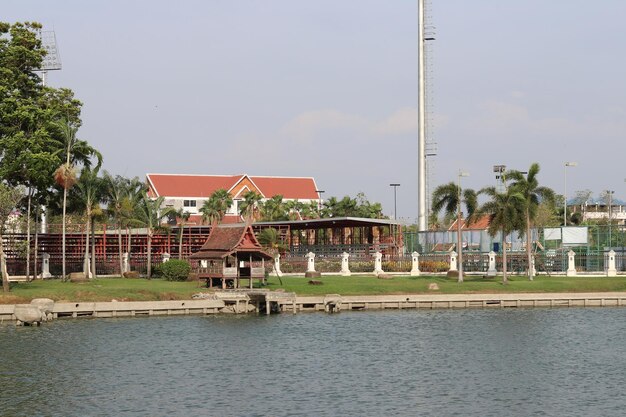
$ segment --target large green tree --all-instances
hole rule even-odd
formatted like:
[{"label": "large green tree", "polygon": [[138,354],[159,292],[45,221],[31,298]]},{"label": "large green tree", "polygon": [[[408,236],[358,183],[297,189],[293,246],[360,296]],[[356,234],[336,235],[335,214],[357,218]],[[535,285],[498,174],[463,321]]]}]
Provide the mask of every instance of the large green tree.
[{"label": "large green tree", "polygon": [[438,186],[433,193],[432,198],[432,212],[437,215],[443,210],[447,216],[457,216],[457,247],[459,268],[458,281],[459,283],[463,282],[463,268],[461,224],[462,214],[461,206],[465,205],[467,215],[466,221],[472,220],[477,208],[477,194],[474,190],[470,189],[461,190],[461,187],[453,182]]},{"label": "large green tree", "polygon": [[510,171],[506,178],[512,181],[511,188],[522,195],[525,201],[525,221],[526,229],[524,233],[526,238],[527,270],[529,280],[533,280],[532,255],[532,246],[531,229],[535,224],[541,202],[553,202],[554,198],[554,191],[548,187],[540,186],[537,178],[540,168],[539,163],[533,163],[526,174],[519,171]]},{"label": "large green tree", "polygon": [[255,212],[258,210],[258,207],[263,198],[262,195],[257,192],[253,191],[248,191],[243,194],[243,200],[240,201],[238,205],[239,214],[244,217],[245,221],[251,223],[254,219]]},{"label": "large green tree", "polygon": [[3,241],[4,229],[10,214],[15,208],[24,195],[22,189],[10,187],[1,182],[0,183],[0,269],[2,277],[3,292],[8,292],[10,289],[6,267]]},{"label": "large green tree", "polygon": [[508,283],[507,272],[507,255],[506,236],[512,232],[517,231],[521,233],[525,230],[525,213],[526,201],[523,195],[512,187],[507,188],[506,192],[498,192],[495,187],[487,187],[479,191],[479,194],[485,194],[490,199],[477,210],[477,215],[489,214],[490,218],[490,224],[488,230],[489,235],[493,238],[500,232],[502,237],[503,269],[503,284]]}]

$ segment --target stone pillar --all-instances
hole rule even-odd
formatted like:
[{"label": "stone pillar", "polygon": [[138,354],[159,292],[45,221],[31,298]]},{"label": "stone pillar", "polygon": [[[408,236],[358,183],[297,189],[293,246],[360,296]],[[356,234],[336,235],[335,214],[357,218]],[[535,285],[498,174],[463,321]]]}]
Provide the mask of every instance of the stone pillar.
[{"label": "stone pillar", "polygon": [[83,265],[83,270],[85,277],[89,279],[92,278],[91,269],[91,262],[90,258],[84,258]]},{"label": "stone pillar", "polygon": [[610,250],[608,254],[608,263],[607,276],[615,276],[617,275],[616,264],[615,256],[615,252],[614,250]]},{"label": "stone pillar", "polygon": [[7,261],[6,263],[7,256],[5,252],[2,253],[2,257],[0,260],[0,268],[2,276],[6,276],[7,278],[9,277],[7,269]]},{"label": "stone pillar", "polygon": [[566,276],[576,276],[577,272],[575,268],[575,253],[574,251],[570,249],[568,253],[568,268],[566,272]]},{"label": "stone pillar", "polygon": [[383,274],[384,272],[382,268],[382,253],[378,251],[375,254],[375,267],[373,273],[376,275]]},{"label": "stone pillar", "polygon": [[162,263],[168,262],[170,259],[171,255],[168,253],[166,252],[162,254]]},{"label": "stone pillar", "polygon": [[412,276],[420,276],[421,272],[419,269],[419,253],[415,251],[415,252],[412,253],[412,268],[410,274]]},{"label": "stone pillar", "polygon": [[124,252],[122,258],[122,273],[131,271],[130,270],[129,263],[129,254],[128,252]]},{"label": "stone pillar", "polygon": [[305,272],[315,272],[315,263],[314,258],[315,260],[315,254],[311,252],[310,252],[306,255],[307,259],[307,271]]},{"label": "stone pillar", "polygon": [[45,279],[47,278],[51,278],[51,274],[49,269],[50,255],[51,254],[46,253],[42,253],[42,271],[40,275],[39,274],[39,278]]},{"label": "stone pillar", "polygon": [[349,254],[345,252],[342,253],[341,274],[343,276],[350,276],[351,272],[349,268]]},{"label": "stone pillar", "polygon": [[494,251],[490,251],[488,255],[489,257],[488,267],[487,276],[495,276],[497,275],[496,262],[496,254]]},{"label": "stone pillar", "polygon": [[450,254],[450,266],[449,271],[457,271],[457,252],[453,251]]},{"label": "stone pillar", "polygon": [[277,254],[274,259],[274,275],[278,277],[282,277],[283,275],[283,274],[280,268],[280,254]]},{"label": "stone pillar", "polygon": [[537,271],[535,265],[535,256],[533,255],[531,255],[531,266],[532,276],[536,276],[537,275]]}]

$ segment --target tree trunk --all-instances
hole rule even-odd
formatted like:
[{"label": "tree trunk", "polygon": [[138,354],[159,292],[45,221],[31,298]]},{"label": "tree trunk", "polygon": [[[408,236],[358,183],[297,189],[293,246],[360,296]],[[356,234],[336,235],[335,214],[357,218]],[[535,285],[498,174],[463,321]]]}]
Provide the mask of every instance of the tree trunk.
[{"label": "tree trunk", "polygon": [[63,200],[62,211],[62,281],[65,282],[66,280],[66,213],[67,191],[67,184],[64,184]]},{"label": "tree trunk", "polygon": [[35,234],[34,241],[35,239],[34,246],[34,258],[33,275],[33,279],[37,279],[38,273],[37,274],[38,268],[38,245],[39,223],[40,207],[41,206],[37,205],[35,220]]},{"label": "tree trunk", "polygon": [[184,231],[182,223],[181,224],[179,228],[179,250],[178,259],[182,259],[182,255],[183,239],[183,233]]},{"label": "tree trunk", "polygon": [[96,221],[92,220],[91,225],[91,268],[92,278],[97,278],[96,271],[96,264],[95,243],[95,222]]},{"label": "tree trunk", "polygon": [[527,258],[528,272],[528,276],[530,281],[534,280],[533,279],[532,256],[532,247],[531,232],[530,217],[529,210],[527,207],[526,212],[527,217],[526,230],[526,236],[527,234],[526,243]]},{"label": "tree trunk", "polygon": [[149,281],[151,278],[151,251],[152,235],[151,231],[148,231],[147,240],[147,277]]},{"label": "tree trunk", "polygon": [[121,221],[118,221],[118,249],[119,265],[120,277],[124,276],[123,275],[123,263],[122,244],[122,237],[121,230],[122,228]]},{"label": "tree trunk", "polygon": [[457,241],[458,263],[458,283],[463,283],[463,265],[462,250],[463,252],[462,243],[461,220],[461,213],[458,209],[457,220]]},{"label": "tree trunk", "polygon": [[32,189],[33,188],[29,187],[28,195],[27,212],[27,235],[26,258],[26,278],[29,283],[31,281],[30,277],[30,273],[31,237],[30,223],[31,217],[31,207]]},{"label": "tree trunk", "polygon": [[0,233],[0,273],[2,277],[2,281],[3,291],[6,292],[10,292],[10,284],[8,279],[8,275],[6,266],[6,262],[3,245],[3,237]]},{"label": "tree trunk", "polygon": [[90,229],[90,225],[91,213],[89,209],[87,211],[87,221],[85,229],[85,250],[84,255],[83,272],[86,278],[90,278],[89,257]]},{"label": "tree trunk", "polygon": [[502,238],[503,258],[503,284],[508,284],[507,273],[507,262],[506,239],[506,235],[504,229],[502,229]]}]

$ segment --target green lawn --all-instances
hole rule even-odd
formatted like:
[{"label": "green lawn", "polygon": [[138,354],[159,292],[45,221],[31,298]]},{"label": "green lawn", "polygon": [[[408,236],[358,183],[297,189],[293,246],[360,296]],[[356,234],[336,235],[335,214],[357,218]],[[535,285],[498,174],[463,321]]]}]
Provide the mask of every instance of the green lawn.
[{"label": "green lawn", "polygon": [[[315,280],[322,281],[322,285],[308,285],[309,280],[301,277],[282,277],[282,287],[276,277],[270,277],[268,288],[272,289],[283,288],[287,291],[294,292],[300,295],[313,295],[334,293],[347,295],[421,293],[442,294],[465,293],[567,292],[599,292],[626,291],[626,277],[535,277],[535,281],[529,281],[527,277],[518,276],[510,277],[508,285],[502,285],[502,276],[487,279],[480,277],[466,276],[464,283],[458,284],[455,279],[442,276],[423,276],[419,277],[397,276],[390,280],[382,280],[372,276],[325,276]],[[435,291],[428,290],[429,283],[437,283],[439,290]]]},{"label": "green lawn", "polygon": [[[438,276],[426,276],[418,277],[398,276],[388,280],[381,280],[371,276],[325,276],[316,280],[321,281],[323,285],[310,285],[307,278],[299,277],[282,277],[282,286],[277,278],[271,277],[266,288],[273,290],[281,288],[299,295],[320,295],[334,293],[345,295],[422,293],[436,294],[467,293],[565,292],[601,292],[626,291],[626,277],[538,277],[532,282],[521,276],[511,277],[508,285],[503,285],[500,277],[487,279],[480,277],[467,276],[464,283],[458,284],[455,279]],[[144,279],[102,278],[83,283],[65,283],[58,280],[37,280],[30,283],[12,283],[10,294],[0,294],[0,304],[25,303],[34,298],[50,298],[56,301],[109,301],[113,299],[123,301],[190,299],[192,294],[207,289],[194,282],[170,282],[159,279],[148,280]],[[440,290],[428,291],[428,285],[433,282],[438,284]]]}]

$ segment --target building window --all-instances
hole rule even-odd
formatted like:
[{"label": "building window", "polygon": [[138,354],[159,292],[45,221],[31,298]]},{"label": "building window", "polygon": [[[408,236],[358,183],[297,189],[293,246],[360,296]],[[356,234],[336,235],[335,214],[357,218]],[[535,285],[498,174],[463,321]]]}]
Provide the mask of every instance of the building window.
[{"label": "building window", "polygon": [[191,207],[195,208],[197,203],[196,200],[184,200],[183,202],[183,206],[186,208],[191,208]]}]

